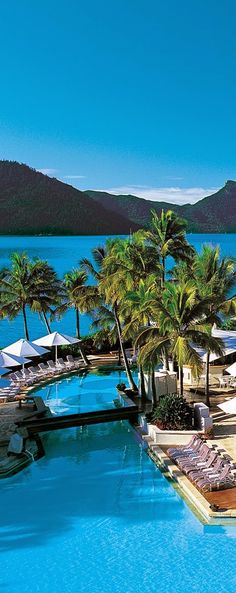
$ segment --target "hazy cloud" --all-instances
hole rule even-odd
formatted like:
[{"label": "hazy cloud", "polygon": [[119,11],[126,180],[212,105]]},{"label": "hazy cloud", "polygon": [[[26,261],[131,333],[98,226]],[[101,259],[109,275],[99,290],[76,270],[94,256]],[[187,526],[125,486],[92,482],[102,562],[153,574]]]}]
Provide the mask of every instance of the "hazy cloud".
[{"label": "hazy cloud", "polygon": [[86,177],[83,175],[66,175],[62,177],[64,178],[62,179],[70,179],[68,180],[75,179],[83,179]]},{"label": "hazy cloud", "polygon": [[131,194],[146,199],[154,201],[164,201],[170,203],[182,205],[183,204],[189,203],[193,204],[203,198],[216,192],[220,188],[214,187],[210,188],[196,187],[187,188],[173,187],[154,187],[135,185],[131,185],[129,186],[111,187],[111,188],[99,190],[117,195],[124,195]]},{"label": "hazy cloud", "polygon": [[44,168],[40,169],[37,169],[37,171],[49,176],[54,176],[58,171],[57,169],[49,168]]}]

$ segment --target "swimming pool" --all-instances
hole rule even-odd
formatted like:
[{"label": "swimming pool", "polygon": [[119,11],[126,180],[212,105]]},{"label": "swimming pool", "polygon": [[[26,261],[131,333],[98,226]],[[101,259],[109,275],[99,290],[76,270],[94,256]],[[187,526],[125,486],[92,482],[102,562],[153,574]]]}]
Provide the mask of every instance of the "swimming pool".
[{"label": "swimming pool", "polygon": [[149,458],[126,421],[108,424],[69,429],[45,434],[44,439],[46,457],[28,467],[22,473],[1,482],[0,506],[1,510],[1,526],[0,530],[1,560],[0,590],[9,593],[53,593],[60,592],[77,593],[234,593],[236,586],[235,558],[236,554],[236,527],[203,526],[186,505],[182,499]]},{"label": "swimming pool", "polygon": [[100,368],[89,371],[81,371],[77,374],[71,374],[66,377],[62,377],[36,390],[34,394],[43,398],[53,414],[58,414],[62,415],[113,408],[119,400],[118,393],[115,386],[122,381],[127,385],[127,381],[123,370],[119,369],[116,370],[108,366],[101,366]]}]

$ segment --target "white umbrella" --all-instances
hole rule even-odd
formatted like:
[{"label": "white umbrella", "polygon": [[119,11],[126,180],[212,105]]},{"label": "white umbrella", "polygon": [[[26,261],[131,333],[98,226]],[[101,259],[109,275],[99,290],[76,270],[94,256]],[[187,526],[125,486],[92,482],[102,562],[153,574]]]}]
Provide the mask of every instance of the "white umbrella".
[{"label": "white umbrella", "polygon": [[218,407],[226,413],[231,414],[236,414],[236,397],[235,397],[221,404],[218,404]]},{"label": "white umbrella", "polygon": [[231,376],[236,377],[236,362],[234,362],[234,363],[229,366],[229,367],[225,369]]},{"label": "white umbrella", "polygon": [[31,358],[42,355],[48,353],[48,350],[37,345],[25,339],[20,339],[7,347],[3,349],[3,351],[13,355],[16,356],[30,357]]},{"label": "white umbrella", "polygon": [[[40,356],[47,353],[48,351],[46,349],[36,345],[29,341],[25,339],[20,339],[6,348],[2,351],[12,355],[20,357],[28,357],[32,358],[35,357]],[[23,375],[25,375],[24,370],[24,362],[23,365]]]},{"label": "white umbrella", "polygon": [[3,351],[1,351],[0,354],[0,367],[12,367],[22,365],[28,363],[26,362],[30,362],[30,360],[22,356],[15,356],[11,354],[9,354]]},{"label": "white umbrella", "polygon": [[57,364],[57,347],[61,345],[66,345],[78,343],[82,340],[63,334],[58,333],[60,332],[54,332],[50,334],[48,334],[38,339],[33,341],[34,344],[41,346],[51,347],[55,347],[55,361]]}]

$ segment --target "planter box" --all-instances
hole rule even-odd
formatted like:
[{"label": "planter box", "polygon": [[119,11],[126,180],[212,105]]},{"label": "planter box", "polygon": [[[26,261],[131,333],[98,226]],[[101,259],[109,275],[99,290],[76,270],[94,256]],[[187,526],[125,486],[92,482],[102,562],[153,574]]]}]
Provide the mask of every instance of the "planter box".
[{"label": "planter box", "polygon": [[188,443],[191,438],[193,434],[198,434],[199,431],[193,430],[162,430],[154,425],[147,423],[148,434],[155,444],[168,446],[177,445],[184,445]]}]

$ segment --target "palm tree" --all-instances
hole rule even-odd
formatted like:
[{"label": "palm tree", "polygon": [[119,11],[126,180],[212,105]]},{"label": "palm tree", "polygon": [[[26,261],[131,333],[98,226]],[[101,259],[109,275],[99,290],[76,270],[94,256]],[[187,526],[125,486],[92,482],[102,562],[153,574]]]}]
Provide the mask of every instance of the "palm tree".
[{"label": "palm tree", "polygon": [[199,374],[202,368],[202,361],[198,352],[196,351],[195,346],[207,347],[212,351],[221,354],[223,345],[221,340],[211,337],[203,328],[201,324],[215,321],[215,316],[209,313],[209,299],[200,299],[196,287],[192,281],[175,284],[167,281],[161,297],[157,296],[156,300],[152,308],[152,318],[154,324],[141,331],[137,340],[137,344],[141,346],[140,357],[141,364],[153,367],[161,357],[161,353],[165,350],[176,360],[179,368],[179,392],[183,396],[183,364],[190,364],[193,368],[196,374]]},{"label": "palm tree", "polygon": [[64,294],[64,290],[62,282],[57,277],[57,275],[53,267],[48,264],[48,262],[37,258],[38,275],[37,278],[37,285],[40,290],[38,297],[32,304],[31,308],[33,312],[38,312],[40,317],[44,322],[48,333],[51,333],[51,328],[47,313],[52,319],[54,311],[54,308],[60,304]]},{"label": "palm tree", "polygon": [[79,296],[87,281],[88,277],[85,271],[81,270],[77,268],[73,268],[70,272],[67,272],[64,276],[64,283],[66,290],[66,301],[65,306],[67,309],[71,307],[75,310],[76,328],[76,337],[80,339],[81,338],[80,331],[80,318],[79,313],[80,315],[79,304]]},{"label": "palm tree", "polygon": [[171,210],[166,211],[162,210],[159,217],[155,210],[152,210],[151,230],[147,231],[146,235],[152,246],[155,247],[157,254],[162,266],[161,285],[163,289],[164,285],[166,272],[166,260],[167,256],[172,256],[177,261],[181,260],[185,261],[191,259],[194,253],[194,249],[189,244],[186,238],[186,228],[187,224],[185,220],[179,217]]},{"label": "palm tree", "polygon": [[[127,303],[125,299],[128,292],[138,290],[140,281],[149,278],[154,282],[160,271],[159,261],[153,248],[146,244],[146,234],[143,232],[137,232],[130,238],[125,240],[121,239],[113,239],[107,242],[106,249],[106,255],[103,261],[102,268],[102,273],[99,283],[100,294],[105,294],[106,303],[110,306],[113,312],[116,323],[119,340],[125,368],[127,376],[131,389],[137,390],[127,358],[124,346],[124,331],[127,335],[127,323],[129,322],[130,314],[127,309]],[[131,335],[134,324],[134,319],[130,325]]]},{"label": "palm tree", "polygon": [[[92,315],[93,319],[91,326],[91,330],[96,332],[93,336],[94,344],[99,346],[105,342],[109,342],[110,346],[114,346],[118,341],[118,336],[116,323],[115,319],[114,314],[111,308],[104,304],[101,304],[94,312]],[[119,346],[118,353],[119,359],[118,361],[121,365],[121,352]]]},{"label": "palm tree", "polygon": [[92,252],[94,263],[87,259],[81,260],[80,265],[89,275],[91,275],[96,283],[94,286],[90,286],[91,293],[94,297],[94,303],[98,299],[96,307],[100,307],[105,304],[110,310],[114,316],[118,338],[123,359],[128,381],[131,388],[137,392],[137,387],[133,379],[131,370],[128,363],[122,336],[122,320],[119,313],[120,297],[120,290],[123,283],[117,285],[116,281],[118,276],[117,272],[122,270],[122,277],[124,276],[123,269],[120,265],[120,260],[114,252],[117,249],[118,243],[122,251],[122,240],[116,239],[111,239],[106,242],[106,247],[96,247]]},{"label": "palm tree", "polygon": [[[229,297],[230,293],[236,284],[236,268],[234,258],[226,257],[221,259],[219,247],[212,247],[204,244],[201,254],[196,254],[193,262],[192,271],[199,294],[201,298],[209,299],[209,314],[214,313],[217,324],[221,326],[221,315],[228,316],[236,311],[236,296]],[[208,406],[210,405],[209,394],[209,385],[210,349],[208,348],[206,354],[205,392],[206,402]],[[209,335],[212,335],[213,324],[210,324],[205,328]]]},{"label": "palm tree", "polygon": [[[95,296],[94,291],[96,287],[90,287],[86,285],[88,278],[88,274],[83,269],[73,268],[71,271],[66,273],[63,280],[64,296],[62,303],[54,310],[54,317],[59,318],[70,308],[74,309],[75,313],[76,335],[77,339],[81,339],[80,328],[80,313],[85,313],[98,304],[98,296]],[[90,362],[86,355],[82,344],[80,344],[80,352],[85,364],[89,366]]]},{"label": "palm tree", "polygon": [[29,339],[29,335],[27,315],[27,306],[34,312],[40,312],[46,319],[46,312],[57,302],[60,297],[60,284],[53,269],[44,261],[38,258],[31,261],[26,253],[21,254],[17,253],[13,253],[11,257],[12,265],[10,269],[5,269],[2,275],[0,289],[0,298],[1,316],[13,319],[21,312],[23,316],[24,326],[24,334],[26,339]]}]

